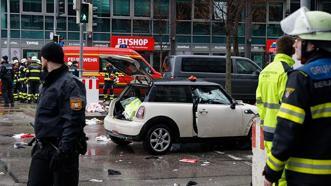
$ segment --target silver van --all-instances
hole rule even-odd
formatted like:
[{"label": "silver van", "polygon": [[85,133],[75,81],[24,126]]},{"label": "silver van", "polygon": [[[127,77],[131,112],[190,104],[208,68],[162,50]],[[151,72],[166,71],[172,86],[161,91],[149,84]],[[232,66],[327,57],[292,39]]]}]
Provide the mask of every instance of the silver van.
[{"label": "silver van", "polygon": [[[226,58],[226,56],[216,56],[194,55],[174,55],[166,58],[163,65],[165,69],[164,74],[164,79],[183,79],[187,78],[192,75],[196,76],[198,79],[202,79],[206,81],[214,82],[225,86]],[[232,91],[231,95],[236,99],[251,103],[255,103],[255,94],[258,82],[258,76],[262,69],[254,62],[248,58],[233,56],[231,57],[232,63]]]}]

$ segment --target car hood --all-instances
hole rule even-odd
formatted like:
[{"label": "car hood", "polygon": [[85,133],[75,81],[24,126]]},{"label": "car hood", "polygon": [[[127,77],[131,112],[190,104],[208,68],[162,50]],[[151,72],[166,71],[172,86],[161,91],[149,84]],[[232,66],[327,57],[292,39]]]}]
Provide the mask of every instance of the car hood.
[{"label": "car hood", "polygon": [[109,62],[119,70],[124,73],[130,76],[144,76],[149,82],[153,79],[150,74],[147,73],[141,66],[138,61],[130,57],[117,55],[107,55],[103,56],[100,56],[101,59]]}]

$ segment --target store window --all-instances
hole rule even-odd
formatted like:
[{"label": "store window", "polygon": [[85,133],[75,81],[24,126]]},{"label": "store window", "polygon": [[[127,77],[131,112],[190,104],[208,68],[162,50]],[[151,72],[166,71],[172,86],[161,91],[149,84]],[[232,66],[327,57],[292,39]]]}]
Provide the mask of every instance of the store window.
[{"label": "store window", "polygon": [[165,19],[169,17],[169,1],[165,0],[154,0],[154,18],[157,19]]},{"label": "store window", "polygon": [[106,33],[93,33],[93,40],[98,41],[109,41],[110,39],[110,34]]},{"label": "store window", "polygon": [[176,36],[176,41],[179,43],[191,43],[191,36]]},{"label": "store window", "polygon": [[265,45],[266,38],[264,37],[253,37],[252,40],[252,44],[258,44]]},{"label": "store window", "polygon": [[[54,17],[52,16],[46,16],[45,19],[45,30],[53,30],[54,28]],[[66,29],[66,18],[64,17],[60,17],[58,18],[57,19],[57,30],[65,31]]]},{"label": "store window", "polygon": [[238,36],[245,36],[245,24],[242,23],[238,25]]},{"label": "store window", "polygon": [[79,31],[80,29],[79,28],[79,24],[76,23],[76,17],[68,17],[68,31]]},{"label": "store window", "polygon": [[225,25],[223,22],[213,22],[212,25],[212,34],[215,35],[224,35],[226,34]]},{"label": "store window", "polygon": [[26,12],[42,12],[42,0],[23,0],[23,11]]},{"label": "store window", "polygon": [[283,18],[283,4],[281,3],[270,3],[269,6],[269,21],[281,21]]},{"label": "store window", "polygon": [[167,35],[154,35],[153,38],[154,36],[155,42],[157,42],[159,45],[162,41],[163,45],[165,42],[169,42],[169,36]]},{"label": "store window", "polygon": [[21,31],[22,37],[22,38],[37,39],[44,39],[44,32],[42,31],[33,31],[27,30],[23,30]]},{"label": "store window", "polygon": [[210,23],[208,22],[194,22],[193,25],[193,34],[196,35],[210,35]]},{"label": "store window", "polygon": [[212,39],[212,43],[220,43],[224,44],[226,40],[226,38],[224,37],[213,36]]},{"label": "store window", "polygon": [[266,4],[264,3],[260,3],[256,4],[253,4],[252,7],[252,21],[255,22],[266,22]]},{"label": "store window", "polygon": [[177,0],[176,3],[176,16],[177,20],[191,20],[192,6],[192,0]]},{"label": "store window", "polygon": [[136,33],[150,33],[151,28],[149,27],[151,27],[150,22],[149,20],[133,20],[133,32]]},{"label": "store window", "polygon": [[19,5],[19,3],[20,5],[19,0],[10,0],[10,12],[13,13],[19,13],[20,12]]},{"label": "store window", "polygon": [[130,0],[113,0],[113,15],[116,16],[129,16],[130,14]]},{"label": "store window", "polygon": [[43,24],[44,20],[43,16],[31,15],[23,15],[21,16],[21,20],[22,28],[25,29],[30,29],[43,30]]},{"label": "store window", "polygon": [[151,4],[150,0],[135,0],[134,5],[134,15],[138,17],[150,17],[150,12],[151,14],[150,8],[150,4]]},{"label": "store window", "polygon": [[20,30],[11,30],[10,34],[11,36],[11,38],[20,38]]},{"label": "store window", "polygon": [[97,7],[97,11],[96,9],[95,14],[99,17],[108,17],[109,19],[110,15],[110,1],[108,0],[93,0],[93,6]]},{"label": "store window", "polygon": [[255,36],[265,36],[266,34],[266,25],[264,24],[253,24],[252,27],[252,35]]},{"label": "store window", "polygon": [[194,2],[194,18],[197,19],[209,19],[210,15],[210,5],[211,1],[207,0],[199,0]]},{"label": "store window", "polygon": [[279,37],[283,35],[283,30],[282,32],[281,28],[279,24],[269,24],[267,28],[267,36],[270,37]]},{"label": "store window", "polygon": [[10,25],[11,23],[10,28],[13,29],[20,29],[20,17],[19,15],[15,15],[11,14],[10,19]]},{"label": "store window", "polygon": [[94,28],[93,26],[93,31],[100,32],[110,32],[110,19],[106,18],[96,18],[98,19],[94,19],[94,22],[97,24]]},{"label": "store window", "polygon": [[210,37],[208,36],[193,36],[193,43],[209,43],[210,41]]},{"label": "store window", "polygon": [[167,34],[169,33],[168,26],[168,22],[166,21],[158,20],[154,20],[153,25],[153,30],[154,28],[153,33],[156,34]]},{"label": "store window", "polygon": [[112,32],[123,33],[130,33],[131,31],[131,20],[117,19],[113,19],[112,22]]},{"label": "store window", "polygon": [[47,0],[46,3],[46,12],[49,13],[53,13],[54,11],[54,0]]},{"label": "store window", "polygon": [[177,20],[176,27],[176,33],[179,34],[191,34],[191,22],[178,22]]},{"label": "store window", "polygon": [[68,13],[67,11],[68,15],[76,16],[74,15],[76,15],[76,11],[74,10],[73,9],[73,1],[69,0],[67,1],[68,5],[68,11],[67,9]]},{"label": "store window", "polygon": [[68,40],[79,40],[79,32],[68,32]]}]

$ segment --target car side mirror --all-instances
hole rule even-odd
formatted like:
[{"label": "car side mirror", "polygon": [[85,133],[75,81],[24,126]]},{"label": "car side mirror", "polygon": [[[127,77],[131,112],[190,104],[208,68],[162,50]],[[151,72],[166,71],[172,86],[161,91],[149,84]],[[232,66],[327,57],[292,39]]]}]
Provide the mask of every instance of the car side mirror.
[{"label": "car side mirror", "polygon": [[236,104],[236,102],[232,102],[230,106],[231,109],[235,109],[236,107],[237,102]]}]

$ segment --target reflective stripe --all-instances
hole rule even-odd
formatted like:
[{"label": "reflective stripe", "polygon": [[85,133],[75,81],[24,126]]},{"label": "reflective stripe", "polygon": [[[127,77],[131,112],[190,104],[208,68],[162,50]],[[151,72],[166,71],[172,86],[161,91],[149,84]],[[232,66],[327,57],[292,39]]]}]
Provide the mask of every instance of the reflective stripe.
[{"label": "reflective stripe", "polygon": [[261,97],[257,97],[259,98],[256,98],[256,104],[262,104],[262,100]]},{"label": "reflective stripe", "polygon": [[285,162],[281,161],[276,158],[270,153],[270,154],[268,155],[267,164],[272,170],[277,171],[281,171],[283,168],[284,170]]},{"label": "reflective stripe", "polygon": [[265,102],[264,104],[263,102],[263,106],[270,109],[279,109],[280,108],[280,104],[270,103]]},{"label": "reflective stripe", "polygon": [[34,72],[38,73],[42,71],[40,70],[30,70],[28,71],[33,73]]},{"label": "reflective stripe", "polygon": [[27,79],[32,80],[40,80],[40,77],[30,77]]},{"label": "reflective stripe", "polygon": [[275,128],[264,125],[263,127],[264,135],[264,140],[267,141],[273,141],[274,134],[275,130]]},{"label": "reflective stripe", "polygon": [[311,107],[312,118],[314,119],[321,118],[331,117],[331,103],[323,103],[325,104],[321,104]]},{"label": "reflective stripe", "polygon": [[309,174],[313,174],[322,175],[331,174],[331,160],[316,160],[312,159],[296,158],[290,158],[287,163],[286,168],[286,169],[297,172]]},{"label": "reflective stripe", "polygon": [[302,124],[304,120],[305,116],[305,111],[299,107],[294,106],[289,104],[283,103],[282,103],[281,107],[277,115],[278,116],[282,118],[287,119],[291,121],[295,122],[299,124]]},{"label": "reflective stripe", "polygon": [[275,128],[274,127],[270,127],[265,125],[264,124],[263,129],[265,132],[274,133],[275,132]]}]

